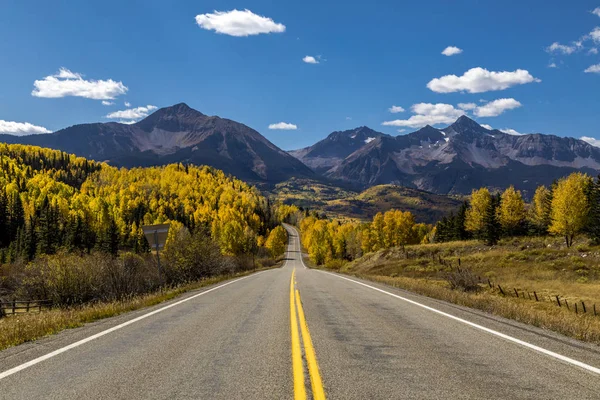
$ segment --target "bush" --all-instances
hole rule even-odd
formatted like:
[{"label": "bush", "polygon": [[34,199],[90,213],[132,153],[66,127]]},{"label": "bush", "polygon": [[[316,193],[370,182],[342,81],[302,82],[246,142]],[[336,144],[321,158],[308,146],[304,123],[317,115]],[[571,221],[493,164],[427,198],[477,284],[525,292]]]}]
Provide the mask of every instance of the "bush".
[{"label": "bush", "polygon": [[446,279],[450,285],[451,290],[459,290],[465,292],[476,292],[481,290],[478,277],[469,269],[462,269],[453,270],[453,271],[446,274]]},{"label": "bush", "polygon": [[201,232],[192,235],[185,229],[181,229],[176,235],[173,241],[163,253],[164,265],[164,271],[168,283],[179,283],[188,282],[220,274],[226,274],[235,272],[236,268],[233,258],[222,255],[220,248],[209,236]]}]

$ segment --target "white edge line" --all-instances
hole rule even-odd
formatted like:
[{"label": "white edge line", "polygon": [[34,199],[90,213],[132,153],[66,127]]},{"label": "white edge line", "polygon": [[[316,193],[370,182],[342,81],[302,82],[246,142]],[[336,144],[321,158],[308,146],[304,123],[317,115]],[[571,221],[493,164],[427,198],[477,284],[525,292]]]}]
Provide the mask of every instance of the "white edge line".
[{"label": "white edge line", "polygon": [[378,288],[358,281],[325,271],[317,270],[319,272],[325,273],[366,287],[391,296],[400,299],[409,303],[423,308],[472,327],[520,345],[570,364],[574,365],[596,374],[600,374],[600,368],[594,367],[577,360],[573,359],[521,340],[494,330],[485,327],[455,316],[425,305],[398,295],[386,291]]},{"label": "white edge line", "polygon": [[168,305],[161,308],[140,316],[108,329],[83,339],[44,355],[1,373],[0,374],[0,380],[32,366],[56,356],[67,351],[80,346],[86,343],[101,337],[151,316],[203,295],[224,287],[239,281],[268,271],[262,271],[257,273],[236,279],[221,285],[212,288],[197,294]]}]

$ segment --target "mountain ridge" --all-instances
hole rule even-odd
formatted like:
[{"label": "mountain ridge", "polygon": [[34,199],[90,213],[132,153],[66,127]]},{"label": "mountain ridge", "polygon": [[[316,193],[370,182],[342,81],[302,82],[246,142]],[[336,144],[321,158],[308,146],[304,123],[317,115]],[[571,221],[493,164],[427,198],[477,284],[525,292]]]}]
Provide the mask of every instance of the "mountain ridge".
[{"label": "mountain ridge", "polygon": [[57,149],[99,161],[105,161],[116,166],[131,167],[161,165],[178,162],[211,166],[244,180],[270,183],[282,181],[294,176],[315,178],[315,174],[309,168],[269,141],[254,129],[232,120],[215,116],[208,116],[191,108],[186,103],[180,103],[159,109],[143,119],[133,124],[125,124],[114,122],[73,125],[50,134],[21,136],[0,135],[0,142],[28,144]]}]

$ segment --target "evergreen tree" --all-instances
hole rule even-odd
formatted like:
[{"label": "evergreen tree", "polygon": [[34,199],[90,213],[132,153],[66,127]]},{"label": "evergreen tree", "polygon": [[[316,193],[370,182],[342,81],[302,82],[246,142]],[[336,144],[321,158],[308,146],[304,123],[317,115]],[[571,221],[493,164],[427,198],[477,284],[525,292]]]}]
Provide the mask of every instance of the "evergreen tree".
[{"label": "evergreen tree", "polygon": [[483,239],[488,246],[496,245],[500,237],[501,231],[501,226],[498,220],[497,215],[497,211],[500,205],[501,200],[499,195],[491,196],[490,202],[484,215],[483,222],[483,228],[480,234],[481,239]]}]

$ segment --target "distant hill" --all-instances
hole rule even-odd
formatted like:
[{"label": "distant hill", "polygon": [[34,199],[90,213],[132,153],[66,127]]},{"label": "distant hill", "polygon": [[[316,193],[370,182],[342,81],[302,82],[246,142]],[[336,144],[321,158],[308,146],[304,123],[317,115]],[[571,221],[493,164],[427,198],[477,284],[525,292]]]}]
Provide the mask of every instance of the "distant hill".
[{"label": "distant hill", "polygon": [[112,122],[76,125],[51,134],[22,136],[0,135],[0,142],[28,144],[56,149],[99,161],[105,161],[112,165],[128,167],[163,165],[180,162],[211,166],[248,181],[274,183],[294,177],[315,177],[315,173],[299,161],[276,146],[256,131],[241,123],[215,116],[207,116],[183,103],[160,109],[139,122],[129,125]]},{"label": "distant hill", "polygon": [[576,171],[581,171],[596,175],[600,169],[600,149],[578,139],[540,134],[512,135],[496,130],[489,130],[463,115],[453,124],[442,130],[427,126],[415,132],[394,137],[382,134],[364,144],[341,160],[338,152],[320,151],[318,160],[321,166],[331,166],[328,170],[317,169],[306,159],[312,153],[306,149],[290,152],[328,178],[366,187],[391,183],[442,194],[469,194],[472,189],[484,186],[494,189],[503,189],[511,185],[523,191],[526,197],[531,197],[536,187],[542,184],[549,185],[556,179]]},{"label": "distant hill", "polygon": [[418,222],[434,223],[450,212],[458,210],[462,201],[460,198],[436,194],[412,188],[408,188],[395,185],[380,185],[372,187],[360,193],[342,189],[333,185],[302,179],[293,179],[277,184],[271,194],[279,201],[320,211],[331,217],[348,218],[363,220],[369,220],[378,212],[384,212],[391,209],[398,209],[412,212]]}]

